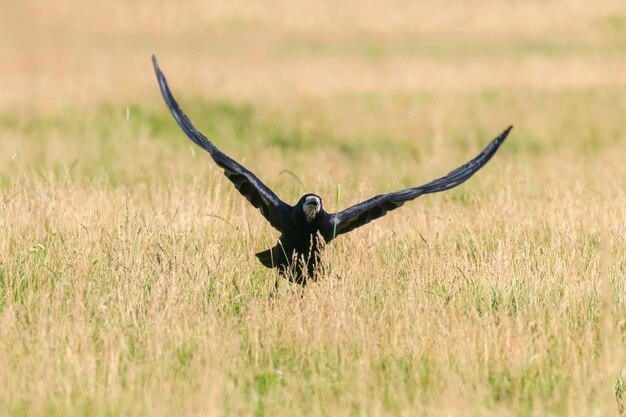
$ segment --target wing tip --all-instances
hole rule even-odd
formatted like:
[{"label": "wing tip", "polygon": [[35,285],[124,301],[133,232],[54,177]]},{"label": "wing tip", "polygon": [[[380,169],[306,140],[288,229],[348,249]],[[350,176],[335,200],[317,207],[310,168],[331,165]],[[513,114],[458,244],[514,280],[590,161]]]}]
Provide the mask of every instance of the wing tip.
[{"label": "wing tip", "polygon": [[513,129],[514,125],[510,124],[498,137],[499,141],[503,141],[509,134],[512,129]]},{"label": "wing tip", "polygon": [[176,101],[171,93],[165,76],[161,70],[156,55],[152,53],[151,58],[159,86],[163,97],[167,105],[170,110],[174,115],[174,116],[178,121],[178,118],[175,113],[181,112]]},{"label": "wing tip", "polygon": [[160,66],[158,62],[158,60],[155,54],[151,54],[151,59],[156,76],[157,74],[157,78],[160,82],[164,77],[164,76],[160,68]]},{"label": "wing tip", "polygon": [[158,60],[155,54],[151,54],[151,59],[155,72],[157,72],[157,74],[161,72],[160,70],[160,66],[159,65]]},{"label": "wing tip", "polygon": [[514,126],[511,124],[494,139],[493,140],[490,145],[488,145],[487,149],[491,148],[494,153],[497,149],[504,141],[508,136]]}]

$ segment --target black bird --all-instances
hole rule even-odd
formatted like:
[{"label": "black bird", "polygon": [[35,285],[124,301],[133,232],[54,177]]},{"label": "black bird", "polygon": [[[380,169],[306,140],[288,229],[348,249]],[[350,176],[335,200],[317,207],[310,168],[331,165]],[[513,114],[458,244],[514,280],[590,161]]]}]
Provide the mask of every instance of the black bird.
[{"label": "black bird", "polygon": [[511,125],[489,144],[477,157],[443,177],[420,186],[386,194],[379,195],[337,213],[329,213],[324,210],[321,197],[314,194],[306,194],[292,207],[279,199],[274,192],[261,182],[254,174],[219,150],[213,143],[197,130],[179,106],[170,91],[166,80],[158,65],[157,59],[153,55],[152,60],[163,97],[171,113],[181,128],[190,139],[209,154],[236,188],[254,207],[258,209],[268,222],[281,233],[277,245],[272,248],[256,254],[261,263],[268,268],[278,268],[280,274],[295,282],[304,286],[309,279],[315,281],[319,265],[321,249],[336,237],[368,223],[401,206],[406,202],[425,194],[440,192],[456,187],[468,179],[489,161],[512,129]]}]

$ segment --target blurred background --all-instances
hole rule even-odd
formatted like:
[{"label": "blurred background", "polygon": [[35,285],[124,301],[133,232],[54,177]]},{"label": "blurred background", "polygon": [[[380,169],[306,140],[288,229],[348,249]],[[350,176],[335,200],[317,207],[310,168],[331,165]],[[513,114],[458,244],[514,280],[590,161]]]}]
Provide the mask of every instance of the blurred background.
[{"label": "blurred background", "polygon": [[101,102],[143,102],[156,96],[148,56],[158,54],[169,73],[176,74],[176,86],[187,94],[216,98],[299,100],[308,97],[327,97],[340,94],[394,94],[460,92],[487,90],[546,90],[623,88],[625,83],[624,58],[626,46],[626,5],[621,1],[486,1],[460,1],[424,2],[402,1],[331,2],[277,1],[258,3],[243,1],[133,1],[83,2],[58,0],[47,2],[29,0],[3,4],[0,45],[4,89],[0,92],[1,109],[41,109],[62,105],[76,106]]},{"label": "blurred background", "polygon": [[[159,146],[189,148],[164,110],[150,63],[150,54],[156,54],[182,106],[211,137],[224,140],[225,149],[259,150],[257,169],[263,171],[267,160],[323,183],[328,175],[343,183],[368,172],[363,157],[383,168],[397,168],[405,186],[421,173],[412,167],[428,158],[434,171],[451,167],[448,162],[477,149],[511,123],[517,126],[508,148],[530,155],[546,157],[573,149],[579,157],[623,143],[620,132],[626,100],[623,93],[626,81],[626,5],[621,1],[446,1],[434,3],[406,1],[329,2],[277,1],[258,3],[243,1],[133,1],[83,2],[58,0],[47,3],[29,0],[4,4],[0,27],[0,55],[4,88],[0,89],[1,153],[5,162],[12,157],[13,169],[20,165],[19,157],[30,158],[29,165],[57,172],[72,165],[79,176],[91,178],[101,175],[124,184],[146,179],[129,167],[142,163],[133,156]],[[325,176],[303,167],[304,161],[286,150],[303,150]],[[16,173],[0,169],[5,180]],[[380,188],[395,186],[393,181],[379,184]],[[91,145],[100,143],[97,153]]]}]

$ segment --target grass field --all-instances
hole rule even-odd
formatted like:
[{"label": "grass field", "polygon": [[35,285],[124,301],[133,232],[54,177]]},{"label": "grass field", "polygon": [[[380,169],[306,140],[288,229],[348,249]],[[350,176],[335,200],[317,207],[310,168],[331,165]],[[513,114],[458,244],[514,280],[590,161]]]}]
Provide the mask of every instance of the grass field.
[{"label": "grass field", "polygon": [[[324,3],[297,1],[244,2],[83,2],[30,0],[3,6],[0,30],[1,87],[0,100],[0,415],[23,416],[297,416],[519,416],[608,416],[626,414],[626,7],[622,1],[586,2],[445,1],[428,5],[411,2]],[[492,161],[469,182],[449,192],[423,197],[382,219],[336,240],[326,252],[330,273],[303,291],[283,281],[276,299],[268,299],[276,273],[260,266],[253,254],[276,243],[277,233],[240,197],[209,158],[185,138],[163,105],[150,64],[150,54],[155,52],[184,110],[216,144],[255,173],[291,204],[307,191],[324,196],[326,209],[332,212],[379,193],[424,183],[464,163],[510,123],[516,128]]]}]

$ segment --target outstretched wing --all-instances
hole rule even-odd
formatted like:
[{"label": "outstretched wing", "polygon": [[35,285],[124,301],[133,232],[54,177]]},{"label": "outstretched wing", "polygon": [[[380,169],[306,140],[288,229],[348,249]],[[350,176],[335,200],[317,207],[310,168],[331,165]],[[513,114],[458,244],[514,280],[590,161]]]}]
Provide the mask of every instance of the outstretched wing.
[{"label": "outstretched wing", "polygon": [[435,180],[420,186],[374,197],[340,212],[330,215],[330,222],[333,230],[328,232],[332,238],[338,235],[349,232],[374,220],[383,216],[388,212],[401,206],[406,202],[425,194],[440,192],[456,187],[467,180],[490,160],[509,133],[513,126],[510,126],[496,138],[476,157],[466,164],[454,170],[444,177]]},{"label": "outstretched wing", "polygon": [[159,67],[156,57],[152,55],[152,61],[163,97],[171,113],[181,128],[192,141],[211,155],[214,160],[224,171],[225,176],[234,184],[236,188],[254,207],[258,208],[271,225],[282,232],[283,224],[289,210],[290,206],[279,199],[272,190],[265,185],[251,172],[219,150],[212,142],[199,132],[180,108],[170,91],[165,77]]}]

